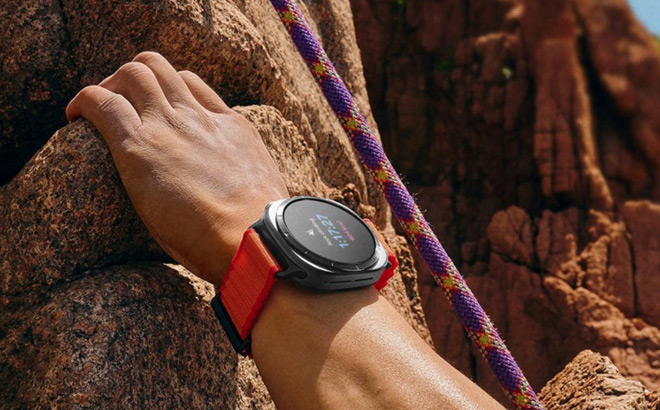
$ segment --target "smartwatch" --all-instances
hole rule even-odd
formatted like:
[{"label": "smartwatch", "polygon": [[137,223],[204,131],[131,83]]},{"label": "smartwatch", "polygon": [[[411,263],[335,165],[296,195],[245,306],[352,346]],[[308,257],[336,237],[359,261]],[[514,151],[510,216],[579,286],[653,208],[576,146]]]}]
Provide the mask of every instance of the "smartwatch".
[{"label": "smartwatch", "polygon": [[361,218],[349,208],[335,201],[313,197],[294,197],[269,203],[262,217],[247,229],[236,253],[211,304],[235,350],[243,355],[250,355],[250,332],[266,300],[275,280],[289,280],[304,288],[322,292],[332,292],[374,286],[379,290],[384,287],[398,265],[397,259],[370,220]]}]

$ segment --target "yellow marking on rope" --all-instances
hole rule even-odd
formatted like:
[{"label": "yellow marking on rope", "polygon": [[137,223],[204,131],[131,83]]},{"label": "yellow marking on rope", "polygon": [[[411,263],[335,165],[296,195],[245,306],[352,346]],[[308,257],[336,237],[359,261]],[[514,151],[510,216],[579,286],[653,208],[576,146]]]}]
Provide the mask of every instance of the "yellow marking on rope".
[{"label": "yellow marking on rope", "polygon": [[376,176],[376,177],[379,182],[383,182],[387,181],[388,177],[386,170],[382,169],[380,170],[379,170]]},{"label": "yellow marking on rope", "polygon": [[290,23],[294,22],[295,19],[293,13],[290,11],[286,11],[283,15],[283,20],[288,23]]},{"label": "yellow marking on rope", "polygon": [[314,72],[319,76],[324,74],[325,72],[325,68],[323,64],[321,63],[315,63],[313,64]]},{"label": "yellow marking on rope", "polygon": [[480,344],[485,345],[483,346],[488,346],[491,344],[491,340],[489,336],[484,334],[485,335],[481,335],[479,339]]},{"label": "yellow marking on rope", "polygon": [[522,406],[528,403],[528,399],[522,394],[519,393],[515,395],[515,400],[517,404],[517,405]]}]

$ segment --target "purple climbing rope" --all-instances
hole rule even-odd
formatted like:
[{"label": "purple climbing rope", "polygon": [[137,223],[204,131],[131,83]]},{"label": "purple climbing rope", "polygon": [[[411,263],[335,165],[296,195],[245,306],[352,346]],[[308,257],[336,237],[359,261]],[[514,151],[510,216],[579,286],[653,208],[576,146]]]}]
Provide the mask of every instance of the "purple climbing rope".
[{"label": "purple climbing rope", "polygon": [[495,328],[445,251],[387,157],[345,85],[302,14],[295,0],[270,0],[273,5],[301,55],[319,84],[327,100],[353,144],[363,164],[381,188],[396,217],[430,269],[437,284],[442,287],[453,309],[470,337],[475,343],[498,380],[505,393],[518,409],[543,409],[542,405]]}]

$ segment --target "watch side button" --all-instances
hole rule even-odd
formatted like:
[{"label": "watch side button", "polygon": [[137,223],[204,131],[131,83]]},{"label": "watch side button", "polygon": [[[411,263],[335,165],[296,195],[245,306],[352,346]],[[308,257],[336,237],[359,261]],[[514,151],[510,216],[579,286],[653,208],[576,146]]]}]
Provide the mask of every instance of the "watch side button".
[{"label": "watch side button", "polygon": [[306,272],[298,270],[299,269],[288,269],[283,271],[279,272],[275,275],[278,279],[289,279],[294,278],[305,279],[307,275]]}]

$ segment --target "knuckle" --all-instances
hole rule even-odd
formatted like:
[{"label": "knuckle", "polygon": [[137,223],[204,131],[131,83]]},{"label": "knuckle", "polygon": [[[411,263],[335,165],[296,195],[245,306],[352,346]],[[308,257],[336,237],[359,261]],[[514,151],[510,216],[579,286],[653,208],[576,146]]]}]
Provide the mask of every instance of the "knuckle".
[{"label": "knuckle", "polygon": [[78,94],[78,98],[83,99],[91,99],[93,95],[96,91],[97,86],[93,85],[91,86],[87,86],[82,89]]},{"label": "knuckle", "polygon": [[138,62],[142,62],[146,63],[158,61],[162,61],[164,58],[160,53],[152,51],[143,51],[138,54],[134,57],[133,61]]},{"label": "knuckle", "polygon": [[121,66],[117,72],[117,77],[120,79],[131,79],[135,80],[150,74],[151,71],[146,65],[139,62],[130,62]]},{"label": "knuckle", "polygon": [[120,95],[112,93],[106,96],[99,101],[97,108],[97,110],[103,113],[111,112],[115,111],[117,104],[119,104],[121,99]]},{"label": "knuckle", "polygon": [[198,76],[196,74],[188,70],[183,70],[178,72],[180,76],[186,78],[194,79]]},{"label": "knuckle", "polygon": [[205,132],[215,132],[218,128],[213,116],[207,111],[201,107],[186,107],[174,111],[171,116],[167,119],[168,125],[173,129],[179,131],[183,131],[187,129],[195,129],[202,130]]}]

